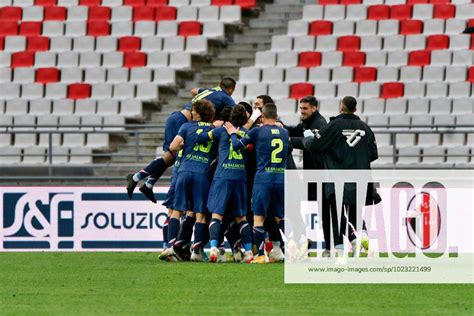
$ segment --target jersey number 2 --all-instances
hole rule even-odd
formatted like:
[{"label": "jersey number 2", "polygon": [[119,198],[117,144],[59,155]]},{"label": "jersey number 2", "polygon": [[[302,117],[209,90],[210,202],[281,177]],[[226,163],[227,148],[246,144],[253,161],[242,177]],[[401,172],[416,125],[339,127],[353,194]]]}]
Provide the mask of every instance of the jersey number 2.
[{"label": "jersey number 2", "polygon": [[280,139],[273,139],[271,143],[271,148],[276,147],[276,148],[272,150],[271,157],[271,162],[274,163],[281,163],[283,159],[276,156],[283,150],[283,141]]}]

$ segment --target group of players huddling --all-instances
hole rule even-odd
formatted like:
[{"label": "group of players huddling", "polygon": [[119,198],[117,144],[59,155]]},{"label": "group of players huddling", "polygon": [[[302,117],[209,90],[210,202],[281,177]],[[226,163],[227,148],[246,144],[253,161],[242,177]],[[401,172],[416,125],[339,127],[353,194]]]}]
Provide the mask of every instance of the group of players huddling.
[{"label": "group of players huddling", "polygon": [[[287,157],[291,151],[288,132],[278,120],[277,108],[270,96],[263,95],[256,98],[254,109],[246,102],[235,103],[231,96],[237,83],[231,78],[223,78],[218,87],[192,90],[193,98],[182,110],[172,113],[167,120],[165,128],[164,154],[136,173],[127,175],[127,189],[130,199],[139,181],[146,181],[139,190],[155,203],[153,186],[167,168],[173,165],[172,180],[164,206],[168,207],[168,219],[163,230],[165,248],[159,259],[171,261],[182,260],[220,262],[225,261],[224,234],[231,247],[234,261],[250,263],[262,263],[284,260],[282,235],[284,231],[284,171],[287,167]],[[209,243],[211,248],[208,259],[202,248]],[[192,247],[191,240],[194,229],[194,235]]]}]

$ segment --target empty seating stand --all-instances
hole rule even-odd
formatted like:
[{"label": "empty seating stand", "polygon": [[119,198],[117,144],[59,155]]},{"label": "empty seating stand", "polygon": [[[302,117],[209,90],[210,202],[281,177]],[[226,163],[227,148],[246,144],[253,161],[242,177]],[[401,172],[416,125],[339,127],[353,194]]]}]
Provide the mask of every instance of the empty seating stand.
[{"label": "empty seating stand", "polygon": [[[141,101],[157,99],[159,95],[159,86],[176,85],[176,70],[192,70],[191,56],[208,54],[208,39],[224,40],[224,24],[241,24],[241,11],[256,7],[256,0],[233,0],[229,1],[209,0],[80,0],[73,1],[37,0],[29,2],[14,0],[0,2],[0,92],[0,116],[24,114],[33,118],[51,115],[56,118],[65,116],[100,115],[101,122],[125,123],[125,118],[133,118],[142,116]],[[33,148],[43,146],[47,138],[40,134],[22,135],[2,134],[0,147],[12,145],[21,149],[15,162],[33,164],[45,162],[46,152]],[[62,148],[73,144],[74,136],[66,134],[55,136],[54,146],[58,145],[63,156],[54,161],[60,163],[72,163],[91,162],[91,158],[75,159],[73,150]],[[80,135],[74,144],[103,150],[109,145],[107,133]],[[28,153],[35,153],[36,159],[25,159]],[[58,119],[56,124],[61,124],[65,120]],[[81,124],[85,120],[78,120],[75,124]]]},{"label": "empty seating stand", "polygon": [[[273,36],[271,48],[267,51],[257,52],[254,66],[242,69],[239,75],[239,90],[243,98],[250,98],[257,94],[270,93],[277,102],[286,105],[288,100],[301,98],[305,94],[314,94],[321,102],[321,112],[325,115],[336,114],[338,100],[346,95],[352,95],[359,100],[358,112],[363,120],[383,126],[426,126],[466,123],[474,115],[472,98],[474,77],[474,35],[462,33],[468,25],[473,25],[472,14],[474,6],[471,0],[402,0],[398,1],[376,0],[317,0],[311,2],[305,1],[300,20],[289,21],[287,34]],[[444,150],[453,142],[462,148],[468,145],[447,137],[440,137],[437,145],[441,150],[417,150],[419,135],[401,145],[408,148],[397,152],[402,158],[394,161],[403,164],[421,163],[434,164],[447,164],[457,160],[449,159],[449,151]],[[471,164],[468,152],[460,161]],[[284,117],[289,119],[288,107],[284,106]],[[421,136],[422,144],[426,144],[425,136]],[[392,165],[394,160],[390,156],[388,160]],[[296,115],[297,107],[291,107]]]}]

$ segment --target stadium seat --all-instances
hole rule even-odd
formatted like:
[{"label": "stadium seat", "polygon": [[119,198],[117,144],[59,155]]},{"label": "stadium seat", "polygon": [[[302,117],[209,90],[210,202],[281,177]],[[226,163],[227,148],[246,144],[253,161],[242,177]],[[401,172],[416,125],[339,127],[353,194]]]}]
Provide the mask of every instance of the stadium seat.
[{"label": "stadium seat", "polygon": [[298,37],[294,37],[294,43],[293,50],[296,51],[313,51],[315,47],[316,38],[312,36],[296,36]]},{"label": "stadium seat", "polygon": [[402,83],[390,82],[389,83],[385,83],[382,85],[382,89],[380,97],[385,99],[402,97],[404,94],[404,86]]},{"label": "stadium seat", "polygon": [[24,67],[32,67],[34,64],[34,53],[30,51],[26,52],[21,52],[13,53],[11,56],[11,68]]},{"label": "stadium seat", "polygon": [[308,68],[320,66],[322,61],[322,56],[320,52],[303,52],[299,54],[299,59],[298,66],[300,67],[304,67]]},{"label": "stadium seat", "polygon": [[87,23],[87,35],[92,36],[106,36],[110,34],[111,27],[108,21],[91,21]]},{"label": "stadium seat", "polygon": [[388,20],[390,17],[390,6],[386,5],[373,5],[368,7],[367,19],[374,20]]},{"label": "stadium seat", "polygon": [[323,6],[317,5],[308,5],[304,7],[302,19],[306,21],[322,20],[323,18]]},{"label": "stadium seat", "polygon": [[91,86],[88,84],[82,84],[78,83],[76,84],[72,84],[68,86],[67,98],[71,99],[80,99],[89,98],[91,93]]},{"label": "stadium seat", "polygon": [[42,22],[28,21],[26,22],[22,22],[19,27],[19,35],[28,36],[37,36],[41,35],[42,31]]},{"label": "stadium seat", "polygon": [[337,49],[344,52],[351,51],[355,51],[360,49],[361,41],[360,37],[356,36],[340,36],[338,40],[338,45]]},{"label": "stadium seat", "polygon": [[88,21],[107,21],[111,19],[111,9],[110,7],[100,6],[93,6],[88,9]]},{"label": "stadium seat", "polygon": [[312,84],[306,83],[295,83],[297,84],[292,84],[290,88],[290,93],[289,97],[295,99],[299,99],[305,96],[314,94],[314,87]]},{"label": "stadium seat", "polygon": [[177,15],[177,11],[176,7],[170,6],[161,6],[156,9],[155,14],[155,21],[157,21],[176,20]]},{"label": "stadium seat", "polygon": [[314,67],[309,70],[309,77],[308,81],[312,83],[321,83],[330,81],[331,72],[331,68],[319,67]]},{"label": "stadium seat", "polygon": [[58,82],[60,78],[60,74],[58,69],[54,68],[41,68],[36,70],[36,78],[35,82],[44,84]]},{"label": "stadium seat", "polygon": [[377,69],[373,67],[356,67],[354,71],[354,82],[358,82],[358,83],[374,81],[377,79]]},{"label": "stadium seat", "polygon": [[431,56],[430,51],[426,50],[421,50],[417,51],[414,51],[409,53],[409,58],[408,65],[413,66],[425,66],[430,64],[430,58]]},{"label": "stadium seat", "polygon": [[474,68],[472,65],[469,69],[467,79],[467,81],[473,83],[474,81]]},{"label": "stadium seat", "polygon": [[404,21],[400,21],[400,29],[399,34],[403,35],[420,34],[423,32],[423,22],[419,20],[402,20]]},{"label": "stadium seat", "polygon": [[62,21],[66,20],[67,14],[67,10],[65,7],[57,6],[46,6],[48,7],[44,7],[43,16],[43,21]]},{"label": "stadium seat", "polygon": [[448,49],[449,45],[449,37],[446,35],[432,35],[427,38],[426,50],[439,50]]},{"label": "stadium seat", "polygon": [[309,35],[317,36],[324,35],[331,35],[333,30],[333,23],[330,21],[314,21],[310,23],[309,28]]},{"label": "stadium seat", "polygon": [[345,66],[357,67],[365,65],[366,55],[364,52],[356,51],[352,51],[350,52],[344,52],[342,65]]},{"label": "stadium seat", "polygon": [[193,36],[200,35],[202,31],[202,26],[200,22],[194,21],[184,21],[186,22],[182,22],[179,24],[179,28],[178,35],[183,36]]},{"label": "stadium seat", "polygon": [[434,10],[433,17],[435,19],[450,19],[455,17],[456,7],[456,6],[449,4],[439,4],[434,6]]}]

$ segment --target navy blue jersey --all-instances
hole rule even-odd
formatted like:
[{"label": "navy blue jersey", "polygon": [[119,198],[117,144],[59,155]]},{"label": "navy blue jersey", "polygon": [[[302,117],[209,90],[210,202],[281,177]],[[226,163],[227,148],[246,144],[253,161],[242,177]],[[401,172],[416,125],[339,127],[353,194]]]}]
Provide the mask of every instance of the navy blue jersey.
[{"label": "navy blue jersey", "polygon": [[[245,156],[241,150],[234,150],[231,144],[231,138],[224,127],[220,127],[212,130],[205,134],[200,134],[198,141],[200,143],[205,143],[212,140],[218,145],[218,165],[213,178],[223,178],[229,180],[237,180],[246,181]],[[241,128],[238,132],[238,137],[244,137],[248,131],[244,128]]]},{"label": "navy blue jersey", "polygon": [[231,107],[235,106],[235,101],[224,91],[219,87],[215,87],[213,88],[202,88],[198,90],[198,94],[192,99],[192,101],[185,104],[184,108],[190,110],[191,110],[193,103],[199,100],[204,99],[209,101],[213,103],[215,107],[217,116],[219,116],[220,112],[226,105]]},{"label": "navy blue jersey", "polygon": [[215,151],[213,148],[213,143],[211,140],[205,144],[199,144],[197,141],[199,134],[203,133],[207,134],[212,128],[212,124],[203,122],[192,121],[183,124],[178,133],[184,140],[183,155],[180,162],[178,173],[186,171],[190,172],[207,174],[209,171],[209,166],[215,155]]},{"label": "navy blue jersey", "polygon": [[232,137],[232,143],[235,150],[243,147],[249,144],[253,144],[256,152],[257,168],[254,183],[284,183],[284,171],[286,168],[287,158],[289,139],[289,135],[286,129],[273,125],[264,125],[260,127],[252,129],[247,135],[239,140],[237,135],[233,134]]}]

